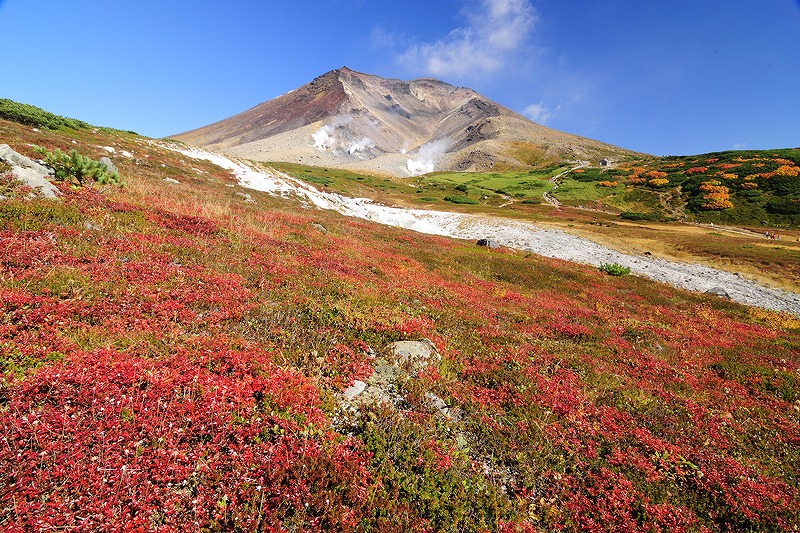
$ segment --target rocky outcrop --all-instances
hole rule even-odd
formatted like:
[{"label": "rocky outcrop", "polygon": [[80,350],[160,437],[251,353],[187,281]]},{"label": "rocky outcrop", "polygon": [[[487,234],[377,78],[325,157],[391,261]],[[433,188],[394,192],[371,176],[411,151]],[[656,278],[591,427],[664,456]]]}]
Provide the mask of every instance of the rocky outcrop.
[{"label": "rocky outcrop", "polygon": [[5,144],[0,144],[0,161],[4,161],[12,167],[11,172],[15,179],[25,186],[30,187],[34,196],[39,196],[50,199],[57,199],[62,193],[47,179],[53,175],[53,170],[18,153]]},{"label": "rocky outcrop", "polygon": [[[373,372],[365,381],[357,380],[341,394],[339,404],[342,417],[351,422],[359,418],[361,407],[379,404],[399,408],[406,402],[400,391],[400,385],[407,380],[415,378],[419,372],[431,366],[438,366],[441,361],[441,357],[433,343],[428,338],[417,341],[398,341],[387,345],[385,357],[376,357],[373,364]],[[449,418],[460,418],[460,411],[449,408],[445,401],[431,392],[427,392],[425,396],[431,410]]]}]

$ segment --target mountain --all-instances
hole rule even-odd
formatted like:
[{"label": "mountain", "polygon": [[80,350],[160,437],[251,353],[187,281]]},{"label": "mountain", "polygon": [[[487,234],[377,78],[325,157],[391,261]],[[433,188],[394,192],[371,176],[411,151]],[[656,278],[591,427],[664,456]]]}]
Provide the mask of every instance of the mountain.
[{"label": "mountain", "polygon": [[435,79],[404,81],[360,73],[344,67],[326,73],[304,86],[231,117],[207,126],[173,136],[182,141],[254,160],[293,162],[405,176],[438,170],[469,171],[528,168],[535,165],[567,160],[597,160],[607,157],[621,158],[634,154],[629,151],[593,140],[561,132],[539,125],[467,88],[457,87]]}]

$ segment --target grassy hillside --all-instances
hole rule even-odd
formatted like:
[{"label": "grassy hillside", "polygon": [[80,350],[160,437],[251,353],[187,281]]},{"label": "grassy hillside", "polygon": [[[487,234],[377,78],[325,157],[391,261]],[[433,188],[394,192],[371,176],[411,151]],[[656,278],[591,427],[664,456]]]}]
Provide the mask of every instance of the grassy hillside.
[{"label": "grassy hillside", "polygon": [[800,148],[762,151],[729,151],[695,156],[669,157],[623,164],[611,169],[592,168],[578,169],[569,174],[554,196],[571,205],[592,202],[599,202],[633,216],[650,214],[662,218],[686,218],[707,222],[757,226],[800,227]]},{"label": "grassy hillside", "polygon": [[[800,319],[746,307],[705,295],[682,292],[641,278],[608,276],[588,267],[375,225],[240,188],[226,170],[164,149],[155,142],[130,133],[81,129],[42,131],[0,119],[0,141],[32,157],[34,145],[78,151],[95,159],[110,152],[126,186],[70,189],[59,203],[28,199],[7,180],[0,213],[0,525],[6,530],[285,531],[788,531],[800,526]],[[367,404],[353,417],[340,410],[342,391],[391,364],[391,341],[431,339],[442,359],[418,372],[395,372],[397,404]],[[357,187],[358,177],[336,174],[324,186]]]}]

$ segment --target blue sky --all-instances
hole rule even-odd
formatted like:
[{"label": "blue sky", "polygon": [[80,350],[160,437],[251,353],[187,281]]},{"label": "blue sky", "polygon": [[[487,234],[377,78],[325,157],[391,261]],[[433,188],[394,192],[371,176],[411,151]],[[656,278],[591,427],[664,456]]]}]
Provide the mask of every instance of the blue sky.
[{"label": "blue sky", "polygon": [[122,3],[105,0],[0,0],[0,96],[101,125],[133,130],[152,137],[167,136],[218,121],[295,88],[332,69],[346,65],[352,69],[391,78],[436,77],[453,84],[471,87],[489,98],[550,127],[656,155],[700,153],[732,149],[761,149],[800,146],[800,1],[794,0],[603,0],[406,0],[401,2],[377,0],[229,0],[221,3],[202,0],[142,0]]}]

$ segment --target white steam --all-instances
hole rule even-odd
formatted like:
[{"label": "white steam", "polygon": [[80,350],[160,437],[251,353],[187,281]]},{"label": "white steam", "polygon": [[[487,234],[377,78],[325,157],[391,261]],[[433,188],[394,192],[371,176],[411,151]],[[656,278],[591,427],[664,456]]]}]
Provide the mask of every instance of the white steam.
[{"label": "white steam", "polygon": [[342,148],[342,140],[348,131],[347,127],[353,120],[350,115],[338,115],[332,119],[329,123],[324,125],[314,133],[312,135],[315,148],[321,151],[332,151]]},{"label": "white steam", "polygon": [[440,139],[426,143],[418,149],[416,154],[412,159],[408,159],[406,165],[408,172],[413,176],[433,172],[436,166],[443,158],[450,144],[449,139]]},{"label": "white steam", "polygon": [[[312,139],[317,150],[328,152],[337,152],[346,153],[350,155],[361,154],[368,152],[377,145],[372,139],[366,136],[359,136],[352,130],[359,130],[359,127],[352,127],[354,122],[353,116],[344,114],[336,116],[328,123],[324,125],[312,134]],[[360,127],[370,127],[371,123],[367,122],[367,124]]]},{"label": "white steam", "polygon": [[375,147],[375,142],[371,139],[367,137],[364,137],[358,141],[354,142],[348,147],[347,152],[350,154],[354,154],[359,152],[363,152]]}]

